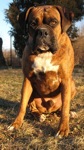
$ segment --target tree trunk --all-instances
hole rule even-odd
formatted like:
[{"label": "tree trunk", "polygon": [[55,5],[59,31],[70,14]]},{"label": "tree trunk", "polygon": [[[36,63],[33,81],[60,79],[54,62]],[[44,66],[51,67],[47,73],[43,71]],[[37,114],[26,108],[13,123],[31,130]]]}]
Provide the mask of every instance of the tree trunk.
[{"label": "tree trunk", "polygon": [[0,68],[3,67],[7,67],[6,64],[5,58],[4,58],[2,50],[2,46],[3,42],[1,37],[0,40]]}]

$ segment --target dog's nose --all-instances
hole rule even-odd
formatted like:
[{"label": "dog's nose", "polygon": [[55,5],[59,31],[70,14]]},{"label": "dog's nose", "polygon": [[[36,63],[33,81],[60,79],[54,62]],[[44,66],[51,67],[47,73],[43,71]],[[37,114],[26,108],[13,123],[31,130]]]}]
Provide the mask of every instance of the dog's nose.
[{"label": "dog's nose", "polygon": [[42,37],[48,37],[49,33],[47,29],[48,28],[41,28],[37,29],[37,36]]}]

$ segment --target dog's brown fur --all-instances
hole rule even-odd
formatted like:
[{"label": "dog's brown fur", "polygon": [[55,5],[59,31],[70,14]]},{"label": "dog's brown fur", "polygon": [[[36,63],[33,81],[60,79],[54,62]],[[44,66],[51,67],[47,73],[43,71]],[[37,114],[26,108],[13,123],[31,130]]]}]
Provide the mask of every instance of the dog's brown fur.
[{"label": "dog's brown fur", "polygon": [[[70,104],[70,100],[74,97],[75,93],[75,87],[74,82],[72,78],[72,73],[74,66],[74,52],[69,38],[67,34],[66,33],[67,30],[71,24],[72,17],[72,13],[68,13],[64,11],[63,11],[62,7],[58,6],[39,6],[37,7],[28,9],[27,13],[26,14],[25,20],[28,25],[28,29],[29,37],[28,42],[25,48],[23,55],[22,63],[23,67],[24,79],[22,90],[22,93],[20,107],[17,117],[12,125],[12,127],[17,128],[21,126],[26,112],[26,108],[28,104],[32,112],[35,113],[35,112],[39,114],[56,111],[57,110],[61,108],[61,118],[59,127],[58,134],[62,136],[67,136],[69,132],[69,118]],[[49,35],[48,41],[53,34],[54,38],[55,41],[53,47],[57,47],[53,50],[57,50],[53,53],[52,51],[50,52],[46,51],[47,48],[42,45],[41,45],[43,53],[42,54],[37,52],[38,43],[37,41],[37,47],[32,47],[34,41],[34,37],[38,42],[37,38],[39,36],[43,36],[39,34],[46,34],[47,33],[42,30],[44,29],[46,30]],[[36,18],[38,19],[38,23],[37,28],[35,23],[31,21]],[[56,26],[56,22],[52,21],[49,24],[49,19],[53,20],[50,18],[54,18],[58,21]],[[39,33],[35,30],[39,29],[43,32]],[[45,62],[48,58],[49,63]],[[49,70],[47,66],[47,65],[49,65]],[[41,62],[38,63],[39,59]],[[21,23],[21,18],[20,17],[20,21]],[[23,23],[25,21],[23,20],[22,20]],[[37,33],[38,35],[34,34]],[[46,38],[47,40],[47,35]],[[55,70],[56,67],[56,72]]]}]

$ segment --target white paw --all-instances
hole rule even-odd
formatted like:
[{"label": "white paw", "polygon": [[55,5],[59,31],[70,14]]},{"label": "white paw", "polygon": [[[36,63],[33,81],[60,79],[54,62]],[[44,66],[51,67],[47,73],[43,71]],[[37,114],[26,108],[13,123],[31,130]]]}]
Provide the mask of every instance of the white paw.
[{"label": "white paw", "polygon": [[7,130],[9,131],[13,131],[14,130],[14,126],[10,125],[11,126],[8,126]]},{"label": "white paw", "polygon": [[41,115],[39,120],[41,121],[39,122],[44,122],[46,120],[46,116],[43,114]]},{"label": "white paw", "polygon": [[61,139],[63,137],[60,135],[60,131],[59,130],[55,136],[55,138],[57,138]]},{"label": "white paw", "polygon": [[76,112],[72,111],[70,111],[70,117],[73,118],[77,118],[78,117]]}]

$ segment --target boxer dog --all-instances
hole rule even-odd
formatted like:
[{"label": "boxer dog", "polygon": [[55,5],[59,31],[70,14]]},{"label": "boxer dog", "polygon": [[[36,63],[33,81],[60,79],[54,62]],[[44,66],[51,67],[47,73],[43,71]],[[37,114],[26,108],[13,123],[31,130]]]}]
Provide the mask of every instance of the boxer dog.
[{"label": "boxer dog", "polygon": [[21,126],[26,112],[27,105],[29,106],[31,111],[40,115],[45,113],[49,113],[57,111],[59,109],[61,109],[61,117],[58,130],[57,135],[63,136],[67,136],[69,132],[69,120],[70,102],[73,97],[74,97],[75,93],[75,87],[74,82],[72,77],[72,73],[74,66],[74,52],[69,38],[66,32],[71,25],[73,14],[72,12],[68,12],[60,6],[54,6],[48,5],[44,6],[31,7],[25,13],[20,15],[19,17],[19,21],[21,25],[21,27],[26,26],[26,33],[27,33],[29,37],[25,48],[23,53],[22,64],[24,78],[21,95],[21,99],[19,111],[17,116],[15,120],[9,128],[9,130],[15,129]]}]

